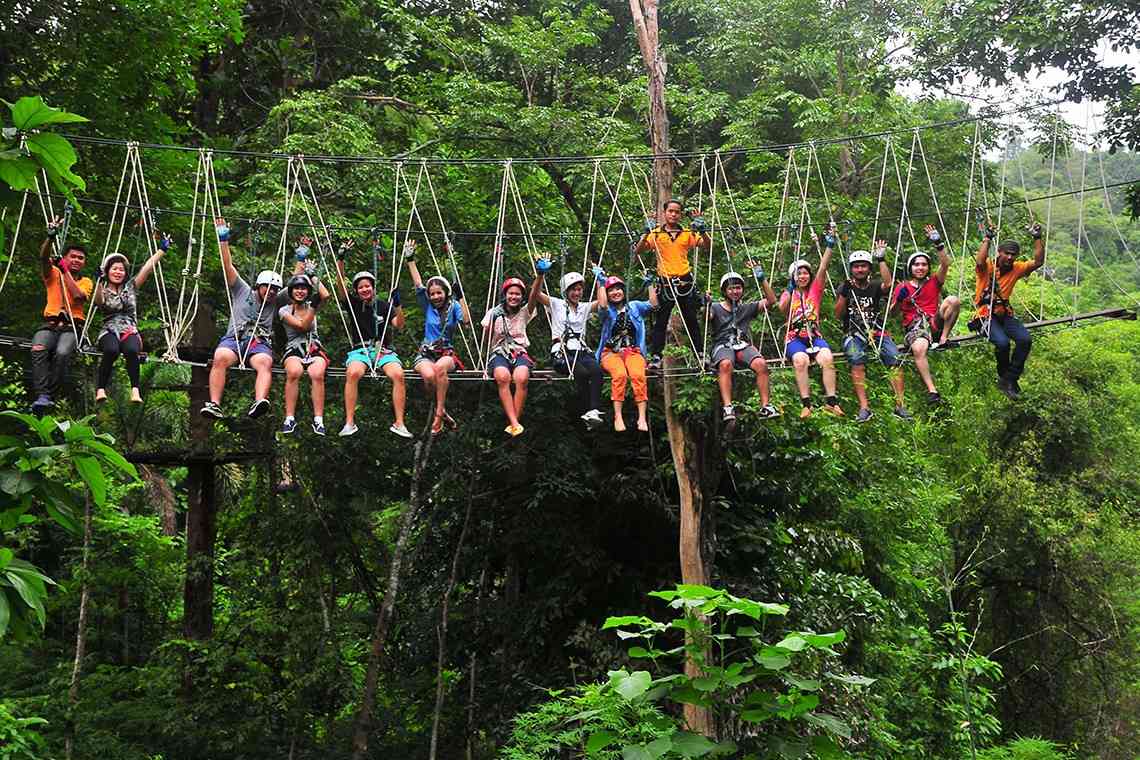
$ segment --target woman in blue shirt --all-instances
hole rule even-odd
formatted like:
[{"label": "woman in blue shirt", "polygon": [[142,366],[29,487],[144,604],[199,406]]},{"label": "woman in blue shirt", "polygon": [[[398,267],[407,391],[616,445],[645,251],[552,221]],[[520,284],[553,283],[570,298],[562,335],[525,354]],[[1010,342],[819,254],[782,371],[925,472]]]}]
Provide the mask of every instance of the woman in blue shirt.
[{"label": "woman in blue shirt", "polygon": [[619,276],[606,277],[600,267],[595,267],[594,271],[598,285],[598,301],[607,305],[599,310],[602,322],[599,344],[596,355],[601,366],[611,378],[611,396],[614,412],[614,431],[621,432],[626,430],[623,413],[627,384],[631,384],[638,413],[637,429],[644,432],[648,431],[647,411],[648,395],[645,358],[647,354],[645,317],[657,308],[657,294],[655,286],[650,285],[648,301],[629,301],[626,296],[626,285]]}]

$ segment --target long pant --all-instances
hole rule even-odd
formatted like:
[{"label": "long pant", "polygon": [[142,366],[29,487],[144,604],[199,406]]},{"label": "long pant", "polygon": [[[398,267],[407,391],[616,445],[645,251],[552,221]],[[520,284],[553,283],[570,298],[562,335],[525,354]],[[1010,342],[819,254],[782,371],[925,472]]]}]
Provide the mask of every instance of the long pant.
[{"label": "long pant", "polygon": [[138,388],[140,380],[140,354],[142,347],[140,336],[134,333],[121,340],[113,333],[107,333],[100,339],[98,346],[102,353],[102,357],[98,371],[98,388],[109,388],[114,363],[121,353],[124,358],[127,373],[132,387]]},{"label": "long pant", "polygon": [[[1018,380],[1022,374],[1031,348],[1032,338],[1025,325],[1013,316],[995,317],[990,320],[988,339],[995,347],[998,375],[1012,382]],[[1011,357],[1011,341],[1013,346]]]},{"label": "long pant", "polygon": [[44,327],[38,330],[32,338],[33,347],[31,353],[33,389],[37,395],[49,395],[62,391],[67,381],[71,359],[76,350],[77,342],[75,333],[69,323],[58,330]]},{"label": "long pant", "polygon": [[639,402],[648,401],[648,392],[646,376],[646,360],[637,349],[627,350],[616,352],[606,349],[603,353],[601,360],[601,366],[611,377],[611,397],[613,401],[625,401],[627,384],[632,382],[634,401]]},{"label": "long pant", "polygon": [[666,333],[675,303],[679,304],[683,320],[688,334],[682,337],[682,344],[688,344],[691,336],[692,343],[699,352],[703,344],[698,313],[700,307],[699,296],[695,287],[686,284],[688,295],[677,294],[677,300],[673,300],[674,294],[668,282],[663,282],[659,287],[659,306],[651,329],[649,350],[652,356],[660,356],[664,348],[666,340]]},{"label": "long pant", "polygon": [[556,357],[553,363],[554,370],[562,375],[570,375],[572,369],[578,395],[579,409],[585,411],[600,409],[601,399],[602,370],[592,352],[580,351],[565,351]]}]

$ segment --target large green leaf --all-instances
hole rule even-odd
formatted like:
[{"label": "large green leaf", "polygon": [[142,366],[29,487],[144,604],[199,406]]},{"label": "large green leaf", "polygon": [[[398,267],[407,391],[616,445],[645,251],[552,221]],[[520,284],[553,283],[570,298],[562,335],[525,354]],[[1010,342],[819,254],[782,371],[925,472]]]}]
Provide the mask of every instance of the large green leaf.
[{"label": "large green leaf", "polygon": [[630,673],[619,671],[615,674],[611,674],[611,679],[615,688],[626,700],[631,701],[645,693],[650,687],[652,680],[649,671],[637,671]]},{"label": "large green leaf", "polygon": [[804,719],[809,722],[824,729],[830,733],[845,738],[850,738],[852,734],[852,729],[845,722],[834,716],[826,713],[812,713],[810,712],[803,715]]},{"label": "large green leaf", "polygon": [[78,159],[76,152],[69,142],[61,136],[51,133],[41,133],[27,137],[26,146],[29,152],[38,157],[49,173],[54,172],[57,176],[68,184],[84,188],[85,184],[81,178],[71,172],[71,168]]},{"label": "large green leaf", "polygon": [[10,566],[3,573],[4,578],[19,595],[26,606],[32,609],[41,627],[45,625],[46,617],[43,602],[43,594],[38,594],[30,582],[19,573],[12,570]]},{"label": "large green leaf", "polygon": [[13,103],[4,102],[10,109],[13,123],[19,130],[30,130],[47,124],[60,123],[75,123],[89,121],[85,117],[49,106],[38,96],[25,96]]},{"label": "large green leaf", "polygon": [[716,746],[711,740],[699,734],[684,732],[677,732],[672,738],[672,750],[686,758],[698,758],[710,753]]},{"label": "large green leaf", "polygon": [[586,743],[585,750],[588,755],[593,755],[616,741],[618,737],[610,731],[603,730],[594,733],[589,737]]},{"label": "large green leaf", "polygon": [[17,191],[35,190],[36,185],[35,179],[39,166],[32,160],[18,151],[11,150],[0,152],[0,181]]},{"label": "large green leaf", "polygon": [[107,489],[106,479],[98,461],[94,456],[86,455],[80,455],[73,458],[74,466],[89,488],[94,502],[100,506],[105,504]]},{"label": "large green leaf", "polygon": [[83,443],[88,448],[95,452],[97,452],[109,463],[124,473],[136,479],[138,478],[137,470],[134,465],[127,460],[111,446],[96,439],[89,439]]},{"label": "large green leaf", "polygon": [[0,547],[0,571],[7,567],[14,557],[14,553],[11,549]]},{"label": "large green leaf", "polygon": [[0,640],[5,636],[9,623],[11,611],[4,588],[0,587]]}]

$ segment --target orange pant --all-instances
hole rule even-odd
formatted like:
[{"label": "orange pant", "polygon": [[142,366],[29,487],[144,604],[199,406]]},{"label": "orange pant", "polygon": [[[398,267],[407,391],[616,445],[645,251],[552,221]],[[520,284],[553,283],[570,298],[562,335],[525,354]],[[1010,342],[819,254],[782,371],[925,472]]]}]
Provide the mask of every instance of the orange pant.
[{"label": "orange pant", "polygon": [[632,381],[634,401],[639,402],[648,401],[648,394],[646,374],[646,362],[640,351],[636,349],[624,352],[615,352],[604,348],[601,360],[601,366],[612,378],[611,397],[613,401],[625,401],[627,381]]}]

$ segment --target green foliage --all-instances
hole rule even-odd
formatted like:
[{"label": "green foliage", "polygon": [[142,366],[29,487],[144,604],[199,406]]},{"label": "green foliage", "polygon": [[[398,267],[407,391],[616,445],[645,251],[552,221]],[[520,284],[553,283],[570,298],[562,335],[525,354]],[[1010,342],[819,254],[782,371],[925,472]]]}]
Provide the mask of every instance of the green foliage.
[{"label": "green foliage", "polygon": [[38,717],[20,717],[12,702],[0,701],[0,760],[42,760],[48,757],[45,740],[34,727],[45,725],[48,721]]},{"label": "green foliage", "polygon": [[9,108],[11,127],[7,127],[8,119],[3,122],[3,139],[0,143],[0,180],[12,191],[34,191],[36,187],[36,176],[42,169],[52,188],[74,201],[74,191],[86,189],[85,181],[71,171],[78,159],[75,150],[67,140],[56,134],[40,131],[41,127],[56,124],[86,122],[84,117],[48,106],[39,96],[25,96],[13,103],[2,101]]},{"label": "green foliage", "polygon": [[983,750],[977,753],[978,760],[1069,760],[1072,756],[1060,746],[1053,742],[1037,738],[1017,738],[1004,745]]}]

